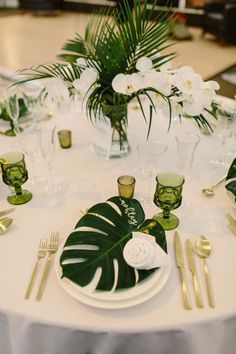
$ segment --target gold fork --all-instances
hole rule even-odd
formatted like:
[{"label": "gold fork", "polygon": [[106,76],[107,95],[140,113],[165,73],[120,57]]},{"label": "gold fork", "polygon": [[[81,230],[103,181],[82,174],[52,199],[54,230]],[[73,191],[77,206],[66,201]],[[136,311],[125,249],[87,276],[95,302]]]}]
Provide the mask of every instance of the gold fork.
[{"label": "gold fork", "polygon": [[36,297],[37,300],[40,301],[42,297],[44,289],[45,289],[46,282],[49,271],[50,265],[51,263],[53,258],[53,254],[57,252],[59,241],[59,232],[52,232],[51,235],[48,248],[48,255],[44,270],[42,276],[38,290]]},{"label": "gold fork", "polygon": [[45,239],[41,239],[40,241],[38,250],[37,255],[37,259],[34,266],[29,282],[24,298],[27,299],[29,298],[31,293],[35,278],[36,273],[40,259],[44,258],[46,254],[47,248],[47,240]]}]

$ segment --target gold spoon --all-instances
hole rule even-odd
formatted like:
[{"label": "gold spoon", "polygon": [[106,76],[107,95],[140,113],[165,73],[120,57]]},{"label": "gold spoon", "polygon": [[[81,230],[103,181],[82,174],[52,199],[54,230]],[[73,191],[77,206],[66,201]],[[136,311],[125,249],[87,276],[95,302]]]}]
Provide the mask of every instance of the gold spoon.
[{"label": "gold spoon", "polygon": [[210,280],[208,268],[206,262],[206,258],[210,256],[211,252],[211,246],[209,241],[206,237],[202,236],[201,236],[197,238],[195,242],[195,246],[196,252],[199,257],[203,259],[204,270],[206,283],[207,292],[208,296],[208,300],[209,304],[211,307],[215,307],[212,288]]},{"label": "gold spoon", "polygon": [[0,223],[0,233],[4,233],[10,226],[13,222],[13,219],[11,218],[5,218],[1,220]]},{"label": "gold spoon", "polygon": [[216,187],[222,182],[226,179],[226,176],[221,177],[219,180],[217,180],[212,186],[205,188],[203,188],[202,191],[206,196],[212,196],[214,195],[214,191],[215,187]]}]

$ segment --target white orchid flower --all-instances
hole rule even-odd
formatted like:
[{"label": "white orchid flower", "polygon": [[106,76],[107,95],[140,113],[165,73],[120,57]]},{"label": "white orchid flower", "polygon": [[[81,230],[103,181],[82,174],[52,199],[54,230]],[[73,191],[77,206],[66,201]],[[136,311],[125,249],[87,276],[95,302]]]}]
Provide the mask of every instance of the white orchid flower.
[{"label": "white orchid flower", "polygon": [[205,108],[210,109],[211,107],[212,102],[215,98],[216,97],[216,93],[215,90],[217,90],[220,88],[219,84],[215,81],[206,81],[208,82],[203,82],[202,86],[203,92],[202,90],[203,98],[202,96],[203,105]]},{"label": "white orchid flower", "polygon": [[195,73],[191,67],[185,66],[177,70],[177,71],[172,77],[172,84],[177,87],[180,91],[189,95],[194,94],[195,91],[199,91],[203,82],[202,77],[198,74]]},{"label": "white orchid flower", "polygon": [[124,74],[120,73],[115,76],[112,81],[112,86],[113,90],[119,93],[127,95],[130,95],[139,90],[143,88],[144,88],[144,81],[142,76],[137,73],[129,74]]},{"label": "white orchid flower", "polygon": [[168,61],[163,64],[161,65],[160,66],[159,68],[161,72],[167,72],[171,70],[172,70],[172,65],[171,61]]},{"label": "white orchid flower", "polygon": [[154,70],[150,70],[144,77],[145,81],[145,87],[151,87],[162,93],[163,95],[168,96],[171,94],[171,90],[172,86],[171,84],[170,77],[167,73],[162,72],[158,72]]},{"label": "white orchid flower", "polygon": [[185,100],[183,102],[183,109],[185,114],[192,116],[197,116],[203,113],[204,109],[204,107],[201,93],[200,91],[199,95],[194,95],[196,96],[191,95]]},{"label": "white orchid flower", "polygon": [[85,67],[88,67],[88,65],[85,59],[83,58],[78,58],[77,57],[76,62],[79,66]]},{"label": "white orchid flower", "polygon": [[90,94],[92,92],[96,85],[96,82],[98,78],[98,73],[96,69],[92,68],[87,68],[81,73],[80,77],[72,82],[73,87],[74,87],[76,92],[77,98],[82,99],[84,98],[86,94]]},{"label": "white orchid flower", "polygon": [[136,63],[136,69],[142,73],[144,73],[150,71],[152,68],[153,67],[152,60],[147,57],[142,57],[138,59]]},{"label": "white orchid flower", "polygon": [[[170,99],[169,103],[165,99],[164,103],[165,102],[162,106],[162,112],[165,116],[169,116],[171,112],[171,117],[173,118],[183,114],[183,108],[181,104],[176,100],[174,100]],[[171,111],[170,109],[171,106]]]},{"label": "white orchid flower", "polygon": [[45,103],[48,108],[52,111],[62,108],[63,105],[68,105],[68,103],[70,99],[69,91],[67,86],[65,82],[62,78],[56,77],[55,78],[51,78],[46,80],[45,85],[46,94],[45,97]]}]

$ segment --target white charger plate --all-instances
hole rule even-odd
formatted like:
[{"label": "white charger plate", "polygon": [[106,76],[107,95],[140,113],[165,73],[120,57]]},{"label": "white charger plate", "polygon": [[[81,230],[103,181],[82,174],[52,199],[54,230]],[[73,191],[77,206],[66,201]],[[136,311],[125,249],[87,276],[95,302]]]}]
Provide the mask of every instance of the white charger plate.
[{"label": "white charger plate", "polygon": [[60,258],[61,252],[58,253],[55,264],[57,277],[60,284],[65,291],[71,296],[77,300],[87,305],[98,308],[109,309],[120,309],[134,306],[142,303],[148,300],[160,292],[166,284],[171,272],[171,266],[170,261],[167,266],[157,269],[152,275],[132,288],[120,291],[108,292],[103,291],[95,292],[90,292],[85,288],[82,287],[66,278],[61,278],[62,270],[59,262]]}]

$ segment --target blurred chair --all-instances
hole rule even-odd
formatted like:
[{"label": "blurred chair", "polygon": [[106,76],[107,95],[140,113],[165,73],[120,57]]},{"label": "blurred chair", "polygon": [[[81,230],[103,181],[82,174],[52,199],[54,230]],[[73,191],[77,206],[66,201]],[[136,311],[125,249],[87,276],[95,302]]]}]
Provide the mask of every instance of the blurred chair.
[{"label": "blurred chair", "polygon": [[229,43],[236,43],[236,1],[228,1],[222,2],[218,1],[213,1],[208,3],[204,6],[203,25],[203,34],[208,33],[214,34],[222,45]]}]

